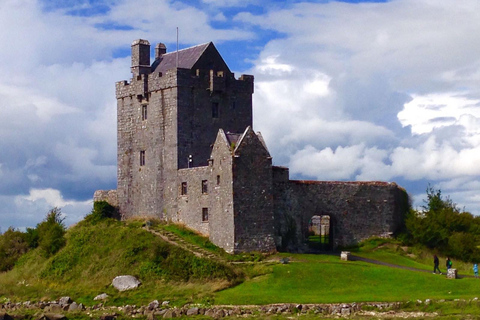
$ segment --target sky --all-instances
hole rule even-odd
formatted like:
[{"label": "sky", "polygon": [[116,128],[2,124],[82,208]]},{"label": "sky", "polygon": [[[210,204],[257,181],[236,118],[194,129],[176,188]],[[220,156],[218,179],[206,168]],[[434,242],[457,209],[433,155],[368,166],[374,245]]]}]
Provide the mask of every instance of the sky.
[{"label": "sky", "polygon": [[91,211],[94,190],[116,188],[116,115],[115,82],[130,79],[130,45],[136,38],[148,39],[153,47],[159,42],[166,43],[168,53],[176,50],[176,30],[178,26],[180,49],[212,41],[236,75],[251,74],[255,76],[254,111],[254,129],[264,136],[275,165],[289,166],[291,179],[358,181],[377,180],[395,182],[407,190],[415,208],[421,208],[428,185],[440,190],[466,211],[480,215],[480,28],[480,2],[476,0],[309,1],[199,0],[191,1],[143,0],[0,0],[0,229],[35,227],[54,206],[61,208],[67,225],[77,222]]}]

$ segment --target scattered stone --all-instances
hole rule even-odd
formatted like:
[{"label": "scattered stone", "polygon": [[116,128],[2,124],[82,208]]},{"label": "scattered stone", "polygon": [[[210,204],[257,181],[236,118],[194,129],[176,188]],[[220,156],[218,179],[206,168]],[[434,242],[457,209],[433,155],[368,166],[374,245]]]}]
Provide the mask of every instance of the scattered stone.
[{"label": "scattered stone", "polygon": [[104,314],[100,316],[100,320],[115,320],[117,318],[117,314],[115,313],[113,314]]},{"label": "scattered stone", "polygon": [[162,307],[163,306],[165,307],[169,305],[170,301],[163,301],[162,303]]},{"label": "scattered stone", "polygon": [[97,301],[98,300],[104,300],[108,298],[109,297],[108,294],[104,293],[97,295],[93,300]]},{"label": "scattered stone", "polygon": [[60,314],[63,310],[64,311],[62,306],[61,305],[56,303],[52,303],[46,308],[45,308],[47,312]]},{"label": "scattered stone", "polygon": [[191,308],[189,308],[186,313],[187,316],[198,315],[199,313],[199,308],[195,307]]},{"label": "scattered stone", "polygon": [[178,315],[177,314],[174,309],[167,309],[163,316],[163,318],[174,318]]},{"label": "scattered stone", "polygon": [[225,317],[225,313],[223,309],[221,309],[217,310],[214,314],[214,317],[218,318],[222,318]]},{"label": "scattered stone", "polygon": [[59,300],[59,304],[63,306],[68,304],[72,303],[72,301],[70,297],[66,296],[65,297],[61,297]]},{"label": "scattered stone", "polygon": [[207,309],[204,314],[205,316],[210,317],[214,317],[215,313],[216,312],[212,309]]},{"label": "scattered stone", "polygon": [[148,310],[153,310],[159,307],[160,304],[159,304],[158,300],[153,300],[155,301],[150,302],[148,306]]},{"label": "scattered stone", "polygon": [[121,275],[123,276],[118,276],[113,279],[112,284],[116,289],[120,291],[124,291],[138,288],[138,287],[141,283],[138,279],[133,276],[129,275]]},{"label": "scattered stone", "polygon": [[67,319],[65,315],[58,313],[46,313],[44,316],[45,319],[50,320],[63,320]]},{"label": "scattered stone", "polygon": [[80,306],[75,302],[73,302],[69,305],[68,310],[69,311],[73,311],[82,310],[78,307]]}]

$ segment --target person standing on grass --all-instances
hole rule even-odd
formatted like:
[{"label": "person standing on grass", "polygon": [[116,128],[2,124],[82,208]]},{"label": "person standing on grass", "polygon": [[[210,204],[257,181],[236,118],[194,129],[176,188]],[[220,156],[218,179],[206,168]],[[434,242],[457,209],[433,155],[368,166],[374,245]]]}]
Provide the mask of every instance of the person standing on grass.
[{"label": "person standing on grass", "polygon": [[475,278],[478,278],[478,266],[476,262],[473,266],[473,269]]},{"label": "person standing on grass", "polygon": [[446,267],[448,271],[452,266],[452,262],[448,256],[446,259]]},{"label": "person standing on grass", "polygon": [[434,257],[434,268],[433,273],[436,274],[437,269],[439,273],[439,274],[443,274],[442,273],[439,268],[439,260],[437,256],[435,254]]}]

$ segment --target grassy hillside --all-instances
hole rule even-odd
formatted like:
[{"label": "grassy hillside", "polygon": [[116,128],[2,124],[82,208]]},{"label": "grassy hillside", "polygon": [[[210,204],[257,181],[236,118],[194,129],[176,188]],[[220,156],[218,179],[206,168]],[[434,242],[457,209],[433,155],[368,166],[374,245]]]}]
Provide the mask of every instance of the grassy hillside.
[{"label": "grassy hillside", "polygon": [[[110,219],[98,221],[83,221],[66,232],[66,246],[48,259],[39,249],[31,250],[20,259],[13,270],[0,274],[0,298],[5,297],[15,300],[52,300],[67,295],[87,305],[93,305],[95,295],[105,292],[111,296],[106,304],[113,305],[135,304],[144,306],[154,299],[171,301],[173,305],[181,305],[188,302],[223,304],[263,304],[287,302],[294,303],[319,303],[375,301],[406,301],[410,300],[472,298],[478,296],[479,279],[467,278],[448,280],[444,276],[371,264],[359,261],[341,261],[336,255],[278,254],[260,262],[262,255],[252,254],[233,256],[227,255],[204,238],[177,226],[153,225],[151,229],[171,232],[185,241],[195,245],[215,254],[217,259],[204,259],[169,243],[143,229],[140,221],[121,222]],[[393,240],[373,239],[351,250],[353,254],[402,266],[411,267],[431,271],[431,253],[418,249],[402,247]],[[143,283],[139,289],[120,293],[110,286],[113,277],[125,274],[136,275]],[[471,265],[454,261],[454,265],[466,274],[470,274]],[[244,261],[244,264],[232,264],[224,262],[232,259]],[[289,257],[291,262],[287,264],[277,263],[283,257]]]},{"label": "grassy hillside", "polygon": [[[115,304],[125,303],[144,304],[156,299],[173,300],[180,304],[190,300],[210,299],[214,290],[229,286],[242,280],[243,274],[239,269],[217,261],[199,258],[190,253],[164,241],[141,228],[141,222],[130,222],[126,224],[112,219],[108,219],[95,224],[90,224],[83,221],[66,233],[67,245],[53,256],[47,259],[36,249],[29,252],[20,259],[12,271],[0,275],[0,296],[23,300],[54,299],[67,294],[81,303],[92,304],[95,296],[105,291],[112,296],[110,303]],[[115,276],[128,274],[137,276],[144,283],[138,290],[119,293],[109,285]]]}]

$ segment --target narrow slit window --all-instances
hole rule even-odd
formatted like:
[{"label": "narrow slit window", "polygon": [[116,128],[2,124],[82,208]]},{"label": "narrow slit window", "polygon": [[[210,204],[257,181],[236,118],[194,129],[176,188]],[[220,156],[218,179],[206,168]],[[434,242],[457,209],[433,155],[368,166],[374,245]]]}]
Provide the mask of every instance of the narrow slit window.
[{"label": "narrow slit window", "polygon": [[187,182],[182,182],[181,187],[181,195],[187,195]]},{"label": "narrow slit window", "polygon": [[140,151],[140,166],[144,166],[145,164],[146,159],[145,158],[145,150],[141,150],[143,151]]},{"label": "narrow slit window", "polygon": [[206,180],[202,180],[202,192],[203,194],[207,194],[208,192],[208,181]]},{"label": "narrow slit window", "polygon": [[142,120],[147,120],[147,105],[142,105]]},{"label": "narrow slit window", "polygon": [[202,208],[202,222],[208,222],[208,208]]},{"label": "narrow slit window", "polygon": [[219,103],[217,102],[213,102],[212,105],[212,118],[219,118]]},{"label": "narrow slit window", "polygon": [[220,174],[219,176],[218,174],[216,180],[218,181],[216,181],[218,186],[220,183]]}]

